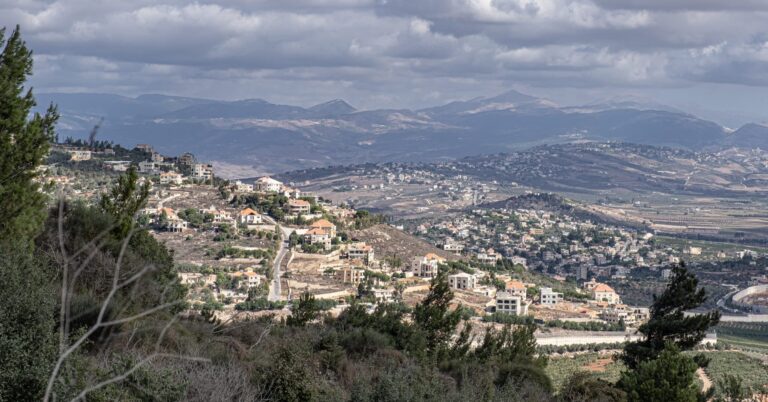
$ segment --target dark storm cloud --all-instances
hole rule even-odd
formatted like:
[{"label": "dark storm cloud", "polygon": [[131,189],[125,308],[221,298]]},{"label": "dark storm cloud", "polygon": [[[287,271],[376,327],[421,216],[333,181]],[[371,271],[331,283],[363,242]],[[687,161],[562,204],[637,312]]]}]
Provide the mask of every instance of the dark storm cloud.
[{"label": "dark storm cloud", "polygon": [[89,91],[112,91],[124,93],[163,92],[224,98],[263,97],[271,100],[309,104],[328,98],[346,97],[361,106],[420,106],[485,93],[497,92],[504,87],[553,88],[593,87],[608,92],[631,88],[658,88],[715,83],[768,85],[765,73],[768,60],[768,2],[761,0],[718,1],[606,0],[217,0],[190,2],[183,0],[136,0],[119,2],[88,0],[0,0],[0,26],[20,24],[37,57],[35,84],[39,90]]}]

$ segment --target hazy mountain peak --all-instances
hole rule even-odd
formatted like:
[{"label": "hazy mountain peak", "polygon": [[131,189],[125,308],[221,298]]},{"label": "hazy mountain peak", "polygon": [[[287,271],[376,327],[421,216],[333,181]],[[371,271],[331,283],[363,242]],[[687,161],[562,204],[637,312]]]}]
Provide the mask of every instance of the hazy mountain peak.
[{"label": "hazy mountain peak", "polygon": [[308,110],[319,114],[326,115],[341,115],[346,114],[353,113],[358,110],[352,106],[345,101],[341,99],[334,99],[329,101],[312,106]]},{"label": "hazy mountain peak", "polygon": [[510,90],[496,96],[490,98],[482,99],[483,102],[505,103],[509,103],[530,102],[538,100],[539,98],[530,95],[524,94],[515,90]]}]

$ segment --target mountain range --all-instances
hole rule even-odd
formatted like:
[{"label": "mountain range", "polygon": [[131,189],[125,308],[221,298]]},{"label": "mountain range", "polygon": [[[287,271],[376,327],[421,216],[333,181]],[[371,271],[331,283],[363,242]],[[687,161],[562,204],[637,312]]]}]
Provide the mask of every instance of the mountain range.
[{"label": "mountain range", "polygon": [[98,139],[110,140],[128,147],[138,143],[150,143],[164,154],[195,153],[200,159],[213,161],[232,176],[278,172],[311,167],[365,162],[450,160],[466,156],[518,150],[544,144],[592,141],[615,141],[698,150],[711,150],[731,147],[768,148],[768,127],[750,123],[735,131],[670,107],[633,101],[616,101],[575,106],[560,106],[548,100],[512,91],[497,96],[477,98],[419,110],[398,109],[358,110],[343,100],[334,100],[310,107],[274,104],[262,99],[226,101],[152,94],[130,97],[108,94],[43,94],[36,96],[41,109],[52,103],[58,105],[61,118],[58,128],[60,137],[84,138],[102,118]]}]

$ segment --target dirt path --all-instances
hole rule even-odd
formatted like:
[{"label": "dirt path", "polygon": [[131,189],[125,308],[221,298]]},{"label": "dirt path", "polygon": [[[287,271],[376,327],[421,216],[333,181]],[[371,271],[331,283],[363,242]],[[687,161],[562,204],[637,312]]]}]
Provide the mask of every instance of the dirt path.
[{"label": "dirt path", "polygon": [[710,389],[712,388],[713,384],[711,380],[704,370],[702,368],[698,368],[696,372],[697,376],[701,380],[702,384],[702,392],[706,392]]},{"label": "dirt path", "polygon": [[594,361],[582,367],[585,370],[591,372],[604,372],[607,366],[613,363],[613,359],[609,357],[610,358],[601,358]]}]

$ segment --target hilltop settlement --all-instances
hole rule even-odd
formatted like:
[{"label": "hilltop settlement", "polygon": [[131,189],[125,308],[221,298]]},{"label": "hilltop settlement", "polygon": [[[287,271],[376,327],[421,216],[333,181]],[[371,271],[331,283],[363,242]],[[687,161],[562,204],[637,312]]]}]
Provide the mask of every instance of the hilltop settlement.
[{"label": "hilltop settlement", "polygon": [[[69,140],[52,148],[44,178],[70,197],[92,200],[120,174],[135,166],[142,182],[151,182],[149,204],[139,212],[138,221],[174,252],[180,282],[188,287],[188,309],[212,312],[223,320],[265,316],[286,317],[292,302],[309,293],[332,315],[338,315],[354,301],[375,309],[375,305],[397,301],[413,307],[426,296],[432,279],[444,270],[453,293],[452,306],[479,328],[510,323],[538,323],[538,345],[615,344],[636,338],[636,328],[648,320],[651,292],[660,289],[670,274],[670,265],[682,261],[743,261],[764,261],[760,248],[722,249],[702,260],[702,247],[657,238],[653,230],[609,223],[569,207],[562,198],[546,193],[527,193],[501,205],[479,204],[470,191],[464,211],[398,221],[302,190],[297,183],[285,183],[268,176],[245,180],[225,180],[215,176],[213,167],[188,153],[177,156],[160,155],[151,145],[139,144],[131,150],[105,143],[87,147],[81,142]],[[746,273],[742,281],[753,283],[761,278]],[[412,179],[389,175],[389,183]]]}]

